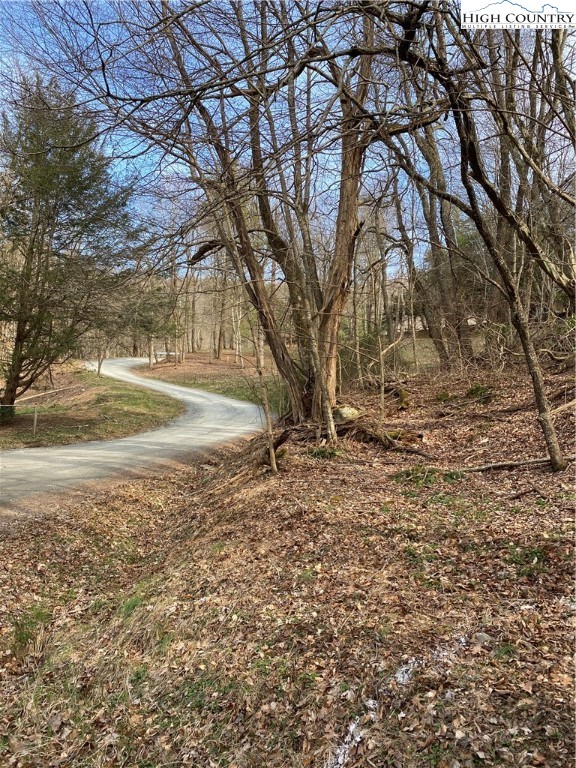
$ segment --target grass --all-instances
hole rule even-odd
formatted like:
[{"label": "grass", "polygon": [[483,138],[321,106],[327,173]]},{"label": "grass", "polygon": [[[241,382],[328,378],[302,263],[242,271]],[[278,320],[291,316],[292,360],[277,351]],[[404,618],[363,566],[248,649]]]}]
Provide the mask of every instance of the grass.
[{"label": "grass", "polygon": [[432,485],[436,482],[438,475],[437,470],[418,465],[414,467],[406,470],[403,470],[393,475],[393,479],[397,482],[411,483],[418,487],[428,487]]},{"label": "grass", "polygon": [[494,649],[493,654],[494,657],[499,660],[508,660],[513,658],[517,656],[517,650],[515,646],[509,643],[501,643]]},{"label": "grass", "polygon": [[122,614],[125,619],[130,617],[134,612],[143,602],[144,598],[140,595],[134,595],[126,600],[126,601],[122,607]]},{"label": "grass", "polygon": [[317,575],[315,571],[311,569],[305,569],[298,574],[298,581],[302,583],[310,583],[314,581]]},{"label": "grass", "polygon": [[547,554],[542,548],[536,547],[522,547],[511,545],[509,552],[505,560],[506,564],[513,565],[516,569],[516,573],[519,578],[523,576],[530,577],[546,571],[548,566],[547,564],[548,558]]},{"label": "grass", "polygon": [[494,397],[492,388],[479,383],[472,386],[466,393],[465,397],[469,399],[477,401],[484,404],[490,403]]},{"label": "grass", "polygon": [[419,550],[412,546],[406,546],[404,550],[408,562],[413,566],[418,566],[426,562],[432,562],[437,559],[438,555],[429,545],[425,545],[421,550]]},{"label": "grass", "polygon": [[50,621],[51,617],[51,612],[45,605],[39,604],[31,607],[13,622],[13,634],[12,649],[14,654],[17,655],[25,650],[34,639],[42,627]]},{"label": "grass", "polygon": [[[258,404],[263,403],[258,382],[255,378],[239,373],[233,376],[227,373],[208,379],[184,373],[180,375],[171,377],[169,381],[188,387]],[[288,398],[285,385],[279,377],[268,375],[265,382],[267,387],[270,406],[273,412],[282,414],[288,409]]]},{"label": "grass", "polygon": [[307,455],[314,459],[325,460],[329,460],[337,457],[342,455],[342,451],[339,450],[331,446],[319,446],[321,447],[312,448],[307,451]]},{"label": "grass", "polygon": [[129,679],[130,686],[133,688],[140,688],[146,681],[148,677],[148,669],[146,665],[137,665],[132,673],[130,674]]},{"label": "grass", "polygon": [[429,487],[433,485],[441,478],[448,483],[454,483],[465,477],[465,473],[458,471],[448,471],[440,474],[437,469],[420,465],[416,465],[415,467],[405,470],[400,471],[392,476],[396,482],[410,483],[418,487]]},{"label": "grass", "polygon": [[0,423],[0,450],[60,445],[95,440],[109,440],[124,437],[157,428],[184,412],[184,406],[176,400],[142,388],[98,376],[88,371],[78,371],[73,374],[73,385],[60,395],[60,399],[48,405],[42,405],[42,397],[31,401],[38,403],[37,433],[33,435],[34,405],[20,408],[14,418]]}]

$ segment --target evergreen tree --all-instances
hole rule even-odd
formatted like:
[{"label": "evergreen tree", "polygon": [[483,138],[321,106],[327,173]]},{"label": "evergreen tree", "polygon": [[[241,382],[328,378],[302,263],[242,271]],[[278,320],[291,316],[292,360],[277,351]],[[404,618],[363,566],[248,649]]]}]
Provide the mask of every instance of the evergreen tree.
[{"label": "evergreen tree", "polygon": [[98,134],[96,124],[54,80],[47,83],[39,77],[21,82],[21,96],[10,115],[4,113],[0,143],[0,161],[3,165],[0,213],[1,258],[0,263],[0,321],[9,340],[2,366],[5,382],[0,411],[2,417],[13,415],[15,399],[29,388],[54,362],[71,357],[80,338],[92,327],[100,312],[101,297],[116,284],[114,273],[125,258],[129,223],[127,205],[130,192],[114,183],[110,160],[94,137]]}]

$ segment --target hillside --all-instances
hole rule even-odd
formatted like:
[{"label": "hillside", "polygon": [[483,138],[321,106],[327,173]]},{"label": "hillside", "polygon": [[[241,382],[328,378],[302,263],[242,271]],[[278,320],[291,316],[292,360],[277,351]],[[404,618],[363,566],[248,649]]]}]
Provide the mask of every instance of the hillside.
[{"label": "hillside", "polygon": [[[291,438],[277,476],[253,462],[255,444],[238,446],[162,477],[151,476],[43,501],[44,517],[8,529],[0,547],[5,568],[1,577],[2,669],[0,762],[10,767],[81,766],[277,768],[337,768],[401,766],[566,766],[572,752],[571,610],[573,495],[570,476],[539,465],[463,474],[461,467],[544,456],[527,380],[508,376],[499,380],[423,380],[410,384],[410,409],[388,415],[385,425],[423,436],[394,451],[348,439],[333,448]],[[566,408],[555,416],[567,448],[572,438],[573,416]],[[550,394],[570,401],[567,379],[557,376],[548,380]],[[374,414],[377,398],[350,394],[349,401]]]}]

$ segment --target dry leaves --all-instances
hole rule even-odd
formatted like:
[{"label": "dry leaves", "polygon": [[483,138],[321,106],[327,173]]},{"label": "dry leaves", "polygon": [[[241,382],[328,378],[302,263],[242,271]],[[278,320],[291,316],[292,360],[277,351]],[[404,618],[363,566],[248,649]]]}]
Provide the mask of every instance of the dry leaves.
[{"label": "dry leaves", "polygon": [[[322,458],[306,445],[290,445],[276,478],[260,468],[247,471],[241,450],[166,477],[145,479],[56,501],[45,519],[18,526],[2,543],[2,692],[0,762],[8,766],[186,766],[352,768],[378,766],[566,766],[572,753],[571,652],[572,500],[569,480],[542,467],[460,477],[447,471],[454,465],[541,455],[543,450],[533,413],[526,411],[489,415],[529,399],[528,383],[518,380],[510,390],[492,384],[498,394],[492,404],[464,403],[452,412],[435,399],[440,384],[422,382],[408,412],[389,419],[390,428],[403,426],[426,434],[426,448],[447,473],[422,474],[415,457],[345,440],[333,458]],[[559,431],[571,440],[571,413],[558,413]],[[471,383],[453,381],[450,388],[465,393]]]}]

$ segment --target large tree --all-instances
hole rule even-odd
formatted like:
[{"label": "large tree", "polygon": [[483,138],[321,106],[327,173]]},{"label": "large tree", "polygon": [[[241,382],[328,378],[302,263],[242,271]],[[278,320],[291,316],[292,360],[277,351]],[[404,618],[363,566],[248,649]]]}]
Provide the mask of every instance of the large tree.
[{"label": "large tree", "polygon": [[6,345],[2,362],[5,382],[0,412],[3,417],[13,415],[15,399],[29,388],[54,362],[72,355],[78,341],[94,323],[100,312],[100,298],[115,285],[114,271],[125,254],[124,248],[128,231],[127,190],[114,184],[110,160],[95,141],[96,125],[76,104],[74,98],[53,80],[46,82],[39,77],[20,82],[18,97],[11,112],[4,114],[0,142],[0,161],[3,167],[0,218],[2,257],[0,264],[0,321],[3,325]]},{"label": "large tree", "polygon": [[[439,150],[442,130],[422,129],[409,144],[390,136],[382,138],[391,155],[415,185],[438,200],[438,230],[442,235],[442,246],[451,257],[471,261],[458,244],[451,211],[456,210],[465,215],[475,227],[492,262],[491,272],[484,272],[484,278],[499,291],[510,309],[511,321],[521,344],[533,385],[538,416],[554,469],[561,470],[566,466],[553,421],[541,367],[529,324],[531,287],[535,273],[543,276],[555,286],[573,312],[576,269],[573,248],[573,213],[576,202],[571,193],[574,129],[566,108],[569,90],[576,88],[568,73],[568,53],[563,51],[567,37],[560,31],[479,31],[471,36],[461,30],[449,7],[438,7],[425,0],[416,6],[413,21],[396,45],[383,48],[383,53],[398,55],[398,69],[407,85],[407,102],[414,108],[425,105],[428,98],[445,99],[451,146],[449,152]],[[449,165],[456,146],[455,171],[451,180],[442,165]],[[374,14],[374,7],[366,4],[365,11]]]}]

